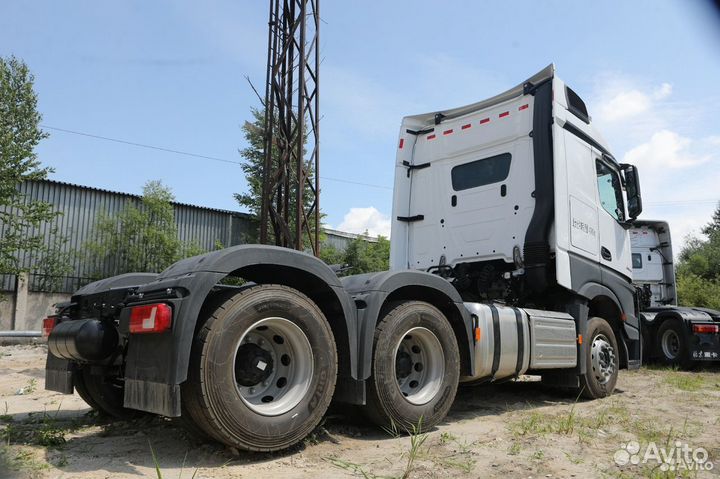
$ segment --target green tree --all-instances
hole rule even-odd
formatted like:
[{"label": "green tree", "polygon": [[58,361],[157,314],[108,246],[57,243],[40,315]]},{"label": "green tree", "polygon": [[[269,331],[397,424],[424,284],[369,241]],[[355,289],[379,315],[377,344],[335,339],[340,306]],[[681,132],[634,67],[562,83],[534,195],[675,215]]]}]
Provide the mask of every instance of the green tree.
[{"label": "green tree", "polygon": [[184,243],[179,240],[175,223],[173,207],[174,196],[169,188],[165,186],[159,181],[149,181],[143,188],[143,195],[140,207],[129,204],[119,213],[113,216],[103,214],[98,218],[93,237],[85,246],[95,271],[103,271],[110,267],[115,275],[130,272],[159,272],[179,259],[202,253],[202,249],[195,243]]},{"label": "green tree", "polygon": [[[24,62],[13,56],[6,58],[0,57],[0,273],[11,274],[32,271],[59,273],[66,272],[68,268],[67,257],[48,245],[40,226],[51,222],[58,216],[50,203],[30,200],[17,189],[24,181],[45,179],[52,169],[41,166],[34,149],[48,135],[39,127],[42,117],[37,110],[37,97],[34,91],[34,77]],[[32,261],[23,263],[19,262],[20,252],[27,252]],[[51,237],[57,233],[51,226],[47,229]]]},{"label": "green tree", "polygon": [[372,242],[361,236],[354,239],[347,247],[344,251],[339,251],[335,248],[330,246],[325,246],[321,251],[321,259],[331,265],[338,264],[346,267],[344,274],[359,274],[363,273],[385,271],[389,269],[390,241],[382,236],[377,237],[377,242]]},{"label": "green tree", "polygon": [[[259,219],[261,215],[265,140],[264,125],[265,110],[251,108],[252,121],[246,121],[242,128],[247,146],[239,152],[244,161],[242,167],[249,189],[243,193],[235,193],[234,197],[239,204],[247,209]],[[312,200],[312,191],[306,182],[303,186],[303,205],[306,210],[310,207]],[[277,144],[272,143],[272,157],[276,166],[279,161]],[[289,210],[292,214],[295,209],[295,195],[292,191],[289,200]],[[306,164],[306,170],[311,177],[314,173],[311,165]],[[275,241],[272,227],[267,227],[273,243]],[[295,224],[291,217],[290,228],[294,235]],[[311,226],[314,220],[314,216],[309,219]],[[311,245],[306,244],[306,249]],[[307,136],[304,142],[307,143]]]},{"label": "green tree", "polygon": [[701,231],[706,238],[691,237],[680,254],[676,272],[679,302],[681,305],[706,307],[720,309],[720,203],[711,220]]}]

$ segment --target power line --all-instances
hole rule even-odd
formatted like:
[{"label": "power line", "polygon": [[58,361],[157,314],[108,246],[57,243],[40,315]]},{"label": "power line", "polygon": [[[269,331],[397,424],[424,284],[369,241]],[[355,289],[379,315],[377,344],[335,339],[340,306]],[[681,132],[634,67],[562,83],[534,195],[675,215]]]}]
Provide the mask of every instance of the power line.
[{"label": "power line", "polygon": [[[107,141],[143,148],[171,153],[198,158],[238,165],[242,165],[242,162],[230,160],[223,158],[188,152],[180,150],[134,142],[126,140],[93,134],[46,125],[39,125],[43,128],[56,131]],[[375,188],[388,190],[392,190],[392,187],[381,185],[360,182],[337,178],[321,176],[320,178],[324,180]]]},{"label": "power line", "polygon": [[[141,143],[83,132],[45,125],[40,125],[42,128],[86,137],[144,148],[214,161],[238,165],[242,165],[242,162],[206,155]],[[666,201],[652,202],[646,202],[646,206],[676,206],[702,204],[714,204],[718,202],[718,199],[695,199],[691,200]],[[320,178],[324,180],[386,190],[392,190],[393,188],[389,186],[360,182],[339,178],[321,176]]]},{"label": "power line", "polygon": [[133,146],[161,151],[188,156],[216,161],[241,165],[242,163],[221,158],[198,154],[162,147],[144,144],[118,139],[71,130],[45,125],[39,125],[43,128],[87,137],[129,145]]}]

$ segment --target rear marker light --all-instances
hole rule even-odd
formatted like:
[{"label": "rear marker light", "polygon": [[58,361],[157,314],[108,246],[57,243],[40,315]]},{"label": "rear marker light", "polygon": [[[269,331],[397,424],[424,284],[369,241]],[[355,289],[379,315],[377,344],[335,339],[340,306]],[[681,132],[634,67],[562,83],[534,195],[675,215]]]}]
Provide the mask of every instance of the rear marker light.
[{"label": "rear marker light", "polygon": [[464,124],[466,125],[462,125],[461,129],[463,130],[471,128],[472,125],[470,124]]},{"label": "rear marker light", "polygon": [[530,106],[527,104],[525,104],[521,106],[517,109],[520,111],[527,109]]},{"label": "rear marker light", "polygon": [[133,307],[131,311],[129,329],[130,333],[159,333],[167,331],[171,328],[172,318],[172,310],[169,305],[162,303],[157,304],[152,304]]},{"label": "rear marker light", "polygon": [[711,334],[720,332],[720,325],[704,324],[700,325],[692,325],[692,329],[694,333]]},{"label": "rear marker light", "polygon": [[399,142],[399,149],[402,149],[404,145],[404,139],[401,138]]},{"label": "rear marker light", "polygon": [[436,136],[434,133],[433,135],[429,135],[427,138],[427,140],[432,140],[436,138]]},{"label": "rear marker light", "polygon": [[583,341],[583,337],[582,334],[579,334],[577,340],[578,344],[581,345],[582,345]]},{"label": "rear marker light", "polygon": [[482,328],[476,327],[474,332],[475,342],[479,342],[481,339],[481,329]]},{"label": "rear marker light", "polygon": [[448,129],[450,130],[445,130],[443,133],[443,135],[448,135],[453,133],[453,129]]},{"label": "rear marker light", "polygon": [[504,112],[499,114],[499,118],[501,118],[509,116],[509,111]]},{"label": "rear marker light", "polygon": [[490,122],[490,118],[485,118],[481,120],[480,119],[480,124],[484,124]]},{"label": "rear marker light", "polygon": [[42,330],[42,334],[43,338],[47,339],[57,323],[57,317],[48,317],[43,319]]}]

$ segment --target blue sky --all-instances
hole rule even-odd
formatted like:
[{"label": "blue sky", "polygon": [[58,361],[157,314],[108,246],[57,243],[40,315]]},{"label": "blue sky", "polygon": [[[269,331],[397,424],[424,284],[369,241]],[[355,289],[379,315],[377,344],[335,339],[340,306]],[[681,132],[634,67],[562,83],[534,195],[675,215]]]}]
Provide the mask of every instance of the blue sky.
[{"label": "blue sky", "polygon": [[[322,204],[329,225],[356,232],[388,233],[393,165],[401,116],[463,105],[491,96],[520,82],[553,61],[561,77],[583,97],[618,157],[639,163],[648,218],[670,219],[676,243],[708,220],[720,195],[720,123],[716,115],[720,105],[720,18],[706,1],[447,1],[346,2],[323,0],[321,41],[322,179]],[[26,61],[36,76],[36,88],[45,125],[237,161],[244,142],[240,127],[259,102],[243,77],[247,74],[260,89],[264,88],[267,9],[265,1],[121,1],[4,1],[0,18],[0,55],[14,54]],[[178,155],[50,130],[51,136],[39,148],[40,160],[56,169],[53,179],[138,194],[146,180],[161,179],[173,189],[178,201],[223,209],[239,209],[231,195],[246,188],[238,165]],[[337,182],[332,178],[377,185],[373,187]]]}]

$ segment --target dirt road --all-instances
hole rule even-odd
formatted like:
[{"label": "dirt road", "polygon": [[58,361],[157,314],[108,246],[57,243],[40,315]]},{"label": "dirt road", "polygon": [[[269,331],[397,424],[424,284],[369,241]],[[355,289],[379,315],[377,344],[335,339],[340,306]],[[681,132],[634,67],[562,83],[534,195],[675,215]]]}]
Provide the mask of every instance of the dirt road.
[{"label": "dirt road", "polygon": [[[399,435],[370,427],[354,408],[333,407],[321,427],[299,447],[281,454],[250,454],[196,441],[170,420],[150,417],[130,422],[107,422],[97,417],[77,395],[69,396],[44,391],[44,346],[3,346],[0,351],[0,478],[123,478],[158,477],[156,463],[163,478],[201,478],[410,477],[414,478],[459,477],[541,478],[546,477],[720,477],[720,366],[689,373],[659,369],[621,372],[616,395],[602,400],[587,402],[553,392],[532,381],[520,381],[489,387],[462,388],[447,420],[435,430],[423,435]],[[652,457],[643,464],[649,445],[654,444],[667,454],[676,443],[693,449],[704,448],[714,469],[663,471]],[[628,464],[619,467],[614,458]]]}]

